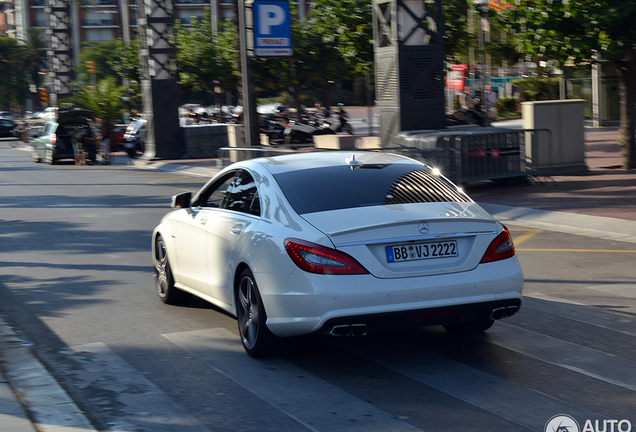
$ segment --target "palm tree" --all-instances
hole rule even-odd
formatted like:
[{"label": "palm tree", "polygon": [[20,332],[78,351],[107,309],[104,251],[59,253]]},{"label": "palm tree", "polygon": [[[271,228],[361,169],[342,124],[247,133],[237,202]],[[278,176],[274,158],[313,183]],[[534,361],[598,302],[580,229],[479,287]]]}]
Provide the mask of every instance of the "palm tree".
[{"label": "palm tree", "polygon": [[122,100],[126,90],[126,86],[118,86],[116,78],[111,76],[97,82],[97,86],[93,86],[81,84],[76,87],[77,93],[69,99],[75,106],[93,111],[97,117],[101,117],[105,125],[111,130],[116,120],[122,118],[126,106]]}]

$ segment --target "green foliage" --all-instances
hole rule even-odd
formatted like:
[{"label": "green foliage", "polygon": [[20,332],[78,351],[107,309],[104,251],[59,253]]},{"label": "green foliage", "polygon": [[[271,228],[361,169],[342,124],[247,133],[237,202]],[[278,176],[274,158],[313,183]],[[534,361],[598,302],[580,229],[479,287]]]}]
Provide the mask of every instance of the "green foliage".
[{"label": "green foliage", "polygon": [[[217,42],[213,38],[209,9],[205,10],[202,21],[196,17],[192,18],[191,27],[183,27],[179,19],[176,23],[175,28],[177,55],[177,59],[181,84],[186,86],[196,91],[203,91],[213,92],[217,80],[223,88],[232,88],[236,83],[237,72],[232,61],[236,59],[234,55],[236,51],[236,32],[234,27],[226,23],[221,26]],[[234,35],[230,34],[234,30]]]},{"label": "green foliage", "polygon": [[77,93],[63,102],[69,102],[80,108],[88,109],[94,112],[97,117],[101,117],[105,124],[112,126],[117,120],[122,118],[126,106],[122,98],[126,91],[126,87],[118,85],[115,77],[111,76],[97,82],[96,87],[81,84],[76,87]]},{"label": "green foliage", "polygon": [[[113,66],[122,61],[122,52],[124,52],[124,45],[122,39],[113,39],[113,40],[102,42],[85,42],[83,47],[79,55],[79,63],[76,67],[76,70],[79,74],[78,81],[83,82],[90,82],[90,75],[87,71],[87,61],[95,61],[96,77],[97,81],[103,80],[107,77],[118,77],[120,76]],[[119,82],[122,82],[120,77]]]},{"label": "green foliage", "polygon": [[48,66],[47,57],[47,52],[48,44],[45,38],[44,29],[33,27],[27,29],[27,38],[23,41],[21,46],[23,62],[23,68],[27,73],[31,82],[37,87],[43,82],[40,72],[46,70]]},{"label": "green foliage", "polygon": [[530,101],[553,100],[558,99],[559,91],[559,80],[555,78],[542,78],[534,76],[525,79],[513,80],[512,84],[517,85],[520,90],[520,101]]},{"label": "green foliage", "polygon": [[314,0],[307,16],[306,24],[311,32],[319,37],[324,47],[334,51],[334,55],[341,56],[338,60],[343,62],[351,68],[349,74],[364,74],[373,70],[373,52],[372,3],[368,0]]},{"label": "green foliage", "polygon": [[500,117],[508,117],[513,115],[517,115],[520,113],[519,106],[519,100],[515,98],[502,98],[497,100],[497,108]]},{"label": "green foliage", "polygon": [[14,106],[21,106],[28,92],[28,81],[23,69],[24,63],[24,50],[15,39],[4,36],[0,38],[0,109],[7,110]]}]

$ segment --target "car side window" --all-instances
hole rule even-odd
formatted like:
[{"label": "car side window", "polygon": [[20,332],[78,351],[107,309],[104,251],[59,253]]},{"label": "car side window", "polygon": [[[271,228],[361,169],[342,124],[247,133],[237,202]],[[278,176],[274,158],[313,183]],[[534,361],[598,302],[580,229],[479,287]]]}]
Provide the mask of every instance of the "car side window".
[{"label": "car side window", "polygon": [[239,170],[232,180],[227,190],[226,197],[223,207],[226,209],[260,216],[260,205],[256,183],[252,176],[246,170]]},{"label": "car side window", "polygon": [[221,208],[224,206],[224,201],[226,197],[226,192],[234,177],[234,173],[231,174],[221,179],[208,187],[197,201],[196,205],[204,207]]}]

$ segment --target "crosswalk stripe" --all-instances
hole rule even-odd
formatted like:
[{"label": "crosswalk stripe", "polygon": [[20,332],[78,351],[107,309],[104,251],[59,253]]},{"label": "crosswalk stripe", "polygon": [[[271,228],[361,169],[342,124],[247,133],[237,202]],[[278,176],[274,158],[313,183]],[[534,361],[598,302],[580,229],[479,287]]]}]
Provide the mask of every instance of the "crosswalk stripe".
[{"label": "crosswalk stripe", "polygon": [[579,322],[610,330],[632,336],[636,336],[636,317],[619,312],[606,310],[582,303],[571,300],[559,298],[541,293],[524,293],[523,304],[522,309],[527,308],[536,310]]},{"label": "crosswalk stripe", "polygon": [[478,336],[487,342],[532,358],[583,374],[636,392],[636,362],[562,340],[528,330],[523,328],[500,322],[489,330],[487,335]]},{"label": "crosswalk stripe", "polygon": [[542,431],[545,424],[551,416],[560,413],[568,413],[576,418],[603,419],[599,414],[584,410],[568,403],[487,373],[426,350],[412,346],[401,346],[396,343],[370,347],[362,353],[357,346],[355,353],[386,368],[480,408],[533,431]]},{"label": "crosswalk stripe", "polygon": [[215,328],[187,332],[164,334],[166,338],[206,363],[235,382],[311,430],[328,432],[335,431],[359,432],[380,431],[403,432],[420,431],[416,427],[397,419],[388,413],[297,367],[281,359],[275,358],[256,360],[249,357],[245,352],[237,336],[226,329]]},{"label": "crosswalk stripe", "polygon": [[588,289],[591,289],[614,295],[628,298],[632,299],[636,299],[636,283],[619,283],[617,284],[608,284],[592,286],[589,286]]},{"label": "crosswalk stripe", "polygon": [[70,347],[77,353],[76,359],[82,362],[83,367],[88,373],[83,375],[84,379],[98,381],[98,387],[110,390],[117,395],[118,410],[126,413],[115,423],[109,424],[109,432],[140,430],[135,424],[143,415],[143,424],[152,425],[153,432],[172,432],[183,430],[190,432],[210,432],[197,419],[186,413],[186,411],[120,357],[108,348],[106,344],[99,342]]}]

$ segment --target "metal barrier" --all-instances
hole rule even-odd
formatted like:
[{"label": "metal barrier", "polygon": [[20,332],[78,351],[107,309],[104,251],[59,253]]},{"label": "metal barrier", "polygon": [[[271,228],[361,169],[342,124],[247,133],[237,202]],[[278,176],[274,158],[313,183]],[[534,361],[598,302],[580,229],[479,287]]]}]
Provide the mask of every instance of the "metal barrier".
[{"label": "metal barrier", "polygon": [[[396,135],[396,146],[356,151],[381,151],[398,153],[420,161],[438,169],[448,178],[457,184],[485,180],[493,180],[535,176],[551,176],[552,132],[546,129],[467,128],[454,130],[423,132],[406,132]],[[234,162],[260,157],[266,157],[292,153],[297,153],[300,148],[306,151],[316,151],[314,144],[292,145],[275,145],[248,147],[225,147],[217,149],[223,167]],[[321,149],[318,151],[335,151]]]},{"label": "metal barrier", "polygon": [[218,152],[220,148],[229,146],[228,131],[228,125],[224,124],[212,124],[210,125],[193,125],[182,127],[185,145],[185,153],[184,158],[214,158],[218,157]]},{"label": "metal barrier", "polygon": [[[550,170],[543,168],[539,171],[533,162],[538,158],[526,154],[527,140],[533,140],[532,150],[535,154],[539,148],[551,149],[552,141],[551,133],[548,129],[521,130],[493,128],[471,128],[445,131],[421,132],[406,132],[396,136],[397,151],[403,150],[409,155],[429,165],[437,168],[447,177],[458,184],[474,181],[522,177],[530,175],[550,175]],[[545,157],[541,160],[545,162]]]}]

